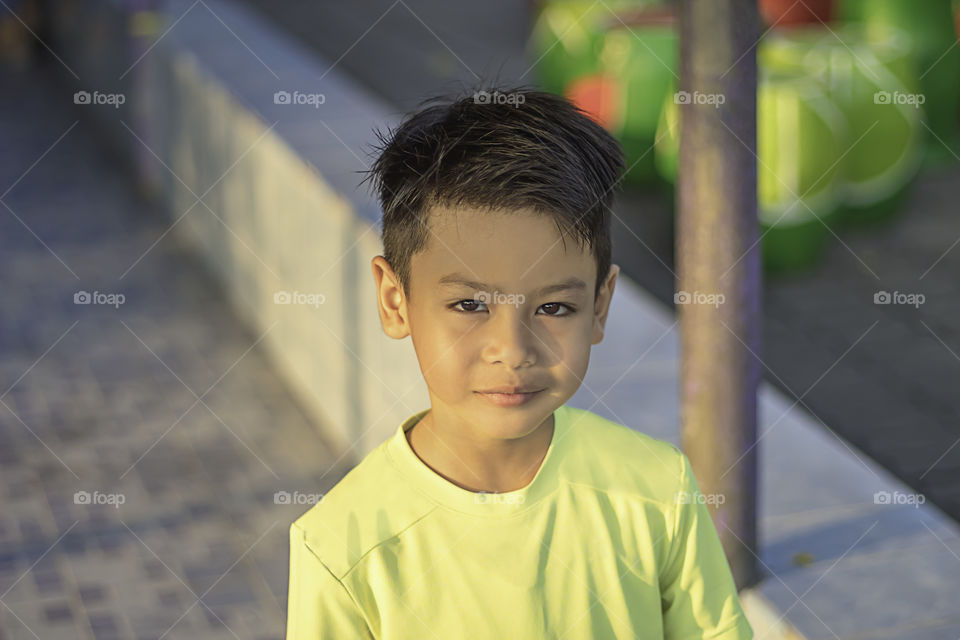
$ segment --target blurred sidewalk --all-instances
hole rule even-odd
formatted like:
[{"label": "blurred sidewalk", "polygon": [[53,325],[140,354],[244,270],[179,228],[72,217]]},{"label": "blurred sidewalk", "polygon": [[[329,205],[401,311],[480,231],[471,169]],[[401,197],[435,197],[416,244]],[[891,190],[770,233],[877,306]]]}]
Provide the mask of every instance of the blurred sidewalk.
[{"label": "blurred sidewalk", "polygon": [[[275,491],[325,491],[345,472],[344,461],[334,461],[256,346],[263,336],[251,335],[236,321],[216,284],[206,276],[202,263],[181,247],[166,218],[145,208],[79,117],[70,94],[41,73],[0,73],[0,288],[0,504],[0,640],[97,638],[178,639],[283,638],[286,603],[289,525],[309,504],[274,504]],[[124,295],[123,304],[74,304],[75,294]],[[77,490],[111,503],[121,494],[124,505],[74,503]],[[189,215],[211,215],[197,207]]]}]

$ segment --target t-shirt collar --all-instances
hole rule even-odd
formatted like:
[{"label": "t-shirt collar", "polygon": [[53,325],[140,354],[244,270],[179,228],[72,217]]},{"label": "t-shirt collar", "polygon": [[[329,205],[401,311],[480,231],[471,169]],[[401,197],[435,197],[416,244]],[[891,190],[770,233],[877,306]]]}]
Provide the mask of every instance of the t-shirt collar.
[{"label": "t-shirt collar", "polygon": [[400,425],[388,443],[387,450],[388,457],[405,477],[413,489],[419,490],[436,502],[453,510],[483,516],[508,516],[527,510],[542,498],[551,493],[557,488],[557,468],[562,449],[566,446],[564,437],[568,424],[568,409],[564,404],[554,411],[554,431],[551,442],[536,474],[528,485],[515,491],[492,493],[473,492],[454,484],[432,470],[419,458],[409,445],[405,433],[417,423],[430,409],[425,409],[411,416]]}]

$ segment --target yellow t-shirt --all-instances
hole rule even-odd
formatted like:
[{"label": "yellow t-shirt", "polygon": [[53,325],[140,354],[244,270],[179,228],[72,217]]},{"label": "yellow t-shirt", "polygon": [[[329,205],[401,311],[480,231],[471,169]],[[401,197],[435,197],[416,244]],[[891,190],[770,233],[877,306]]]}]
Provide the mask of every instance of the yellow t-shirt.
[{"label": "yellow t-shirt", "polygon": [[373,639],[605,639],[750,640],[754,634],[746,619],[714,525],[703,500],[678,497],[700,495],[687,458],[677,447],[586,411],[564,405],[556,409],[553,439],[534,479],[523,489],[496,494],[474,493],[453,484],[427,467],[412,450],[404,435],[428,410],[412,416],[290,527],[290,567],[286,640]]}]

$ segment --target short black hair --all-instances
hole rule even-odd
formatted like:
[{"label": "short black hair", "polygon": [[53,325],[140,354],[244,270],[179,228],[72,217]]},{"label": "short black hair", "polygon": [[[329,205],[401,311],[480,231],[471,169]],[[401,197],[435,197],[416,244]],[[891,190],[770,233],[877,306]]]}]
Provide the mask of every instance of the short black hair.
[{"label": "short black hair", "polygon": [[624,154],[617,140],[585,112],[561,96],[525,86],[510,88],[476,88],[457,95],[434,96],[425,100],[388,135],[374,129],[380,145],[374,145],[377,156],[363,182],[371,179],[383,212],[381,237],[386,261],[391,265],[406,296],[409,291],[411,257],[426,247],[429,214],[433,206],[464,206],[492,210],[530,209],[551,216],[562,234],[571,233],[581,247],[589,246],[597,264],[595,300],[611,266],[612,245],[608,210],[624,170]]}]

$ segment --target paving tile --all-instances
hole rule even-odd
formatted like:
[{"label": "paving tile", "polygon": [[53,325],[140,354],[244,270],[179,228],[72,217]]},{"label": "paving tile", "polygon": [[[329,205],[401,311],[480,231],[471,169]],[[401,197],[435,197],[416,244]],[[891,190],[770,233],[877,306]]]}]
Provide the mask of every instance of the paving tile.
[{"label": "paving tile", "polygon": [[[156,638],[170,629],[165,638],[236,638],[201,604],[176,621],[196,599],[182,581],[204,588],[221,579],[205,598],[207,605],[245,637],[280,638],[284,623],[288,553],[285,527],[276,527],[257,545],[263,548],[230,569],[251,543],[283,517],[292,520],[297,514],[273,512],[272,495],[283,486],[313,486],[322,471],[285,461],[333,459],[313,435],[313,427],[262,354],[255,349],[236,362],[256,338],[235,319],[221,291],[196,258],[172,234],[156,246],[118,286],[117,279],[170,225],[139,203],[83,121],[6,197],[11,206],[29,212],[31,227],[80,276],[80,282],[9,216],[0,216],[0,283],[7,299],[19,300],[0,309],[0,385],[6,392],[0,418],[0,589],[21,621],[0,608],[0,638]],[[9,142],[20,145],[14,165],[39,156],[75,118],[67,104],[52,108],[44,99],[54,86],[49,76],[31,84],[0,71],[0,85],[17,87],[18,104],[0,99],[0,128],[21,132]],[[130,302],[117,308],[76,305],[72,297],[77,290],[123,291]],[[232,365],[233,369],[205,399],[217,415],[199,403],[184,413]],[[238,441],[238,436],[269,466],[269,470]],[[78,502],[77,492],[87,492],[88,502]]]}]

